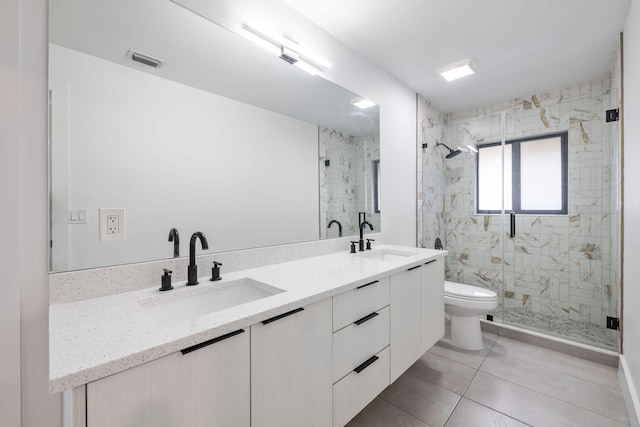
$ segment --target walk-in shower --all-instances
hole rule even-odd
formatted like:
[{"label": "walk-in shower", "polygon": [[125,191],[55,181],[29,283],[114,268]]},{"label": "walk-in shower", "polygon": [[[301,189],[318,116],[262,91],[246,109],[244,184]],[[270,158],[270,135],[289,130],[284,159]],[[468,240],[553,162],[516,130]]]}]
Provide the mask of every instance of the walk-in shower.
[{"label": "walk-in shower", "polygon": [[[418,104],[418,148],[427,143],[430,149],[419,151],[419,246],[433,248],[438,236],[448,253],[446,260],[446,279],[486,287],[498,292],[498,308],[491,313],[494,321],[616,351],[619,347],[618,330],[612,328],[619,316],[619,262],[620,258],[619,229],[619,131],[617,122],[605,122],[606,110],[618,108],[617,78],[606,78],[512,100],[508,102],[445,115],[434,110],[421,98]],[[516,233],[511,235],[510,212],[537,185],[537,197],[542,205],[551,198],[549,185],[554,154],[534,142],[550,135],[566,135],[566,176],[565,189],[567,198],[565,210],[524,209],[520,206],[514,222]],[[479,169],[480,157],[488,144],[495,154],[486,168],[498,180],[498,184],[479,189]],[[450,146],[466,146],[469,141],[476,145],[481,154],[464,153],[446,161],[437,151],[436,140],[443,140]],[[498,203],[497,211],[478,209],[478,192]],[[529,188],[523,181],[529,172]]]}]

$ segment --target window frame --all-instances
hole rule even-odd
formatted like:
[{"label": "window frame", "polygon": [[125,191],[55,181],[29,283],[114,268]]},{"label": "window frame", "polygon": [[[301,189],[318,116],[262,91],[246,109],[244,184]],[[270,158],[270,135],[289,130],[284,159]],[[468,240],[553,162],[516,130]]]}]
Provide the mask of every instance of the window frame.
[{"label": "window frame", "polygon": [[[512,208],[509,212],[513,212],[517,214],[534,215],[564,215],[568,214],[568,131],[554,133],[514,139],[505,141],[505,145],[512,145]],[[553,138],[560,137],[561,167],[562,189],[562,207],[558,210],[521,210],[521,186],[520,171],[521,169],[520,144],[525,142]],[[475,202],[476,214],[501,214],[503,210],[479,210],[479,203],[480,202],[479,162],[480,158],[479,153],[476,157],[476,200]],[[480,152],[481,148],[500,146],[503,142],[492,142],[484,144],[477,144],[477,148]]]}]

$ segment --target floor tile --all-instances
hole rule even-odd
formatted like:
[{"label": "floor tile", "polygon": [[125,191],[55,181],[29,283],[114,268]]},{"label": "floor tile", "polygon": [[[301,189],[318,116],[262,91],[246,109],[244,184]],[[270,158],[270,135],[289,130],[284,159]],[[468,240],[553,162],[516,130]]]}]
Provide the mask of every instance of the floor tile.
[{"label": "floor tile", "polygon": [[377,398],[365,408],[353,419],[345,427],[430,427],[429,425],[414,417],[402,410],[379,398]]},{"label": "floor tile", "polygon": [[383,399],[434,427],[442,427],[455,407],[459,400],[460,396],[437,385],[409,373],[405,373],[392,384],[384,390],[380,396]]},{"label": "floor tile", "polygon": [[429,351],[430,352],[457,362],[475,369],[478,369],[494,344],[498,337],[493,334],[483,332],[483,340],[485,348],[482,350],[472,351],[474,350],[463,350],[441,341],[435,344]]},{"label": "floor tile", "polygon": [[554,370],[548,369],[537,363],[526,362],[509,356],[499,355],[492,351],[491,355],[497,355],[497,357],[487,357],[481,366],[480,370],[506,380],[534,390],[610,418],[622,423],[628,424],[629,422],[623,396],[621,392]]},{"label": "floor tile", "polygon": [[531,344],[503,337],[499,337],[489,353],[488,358],[508,356],[533,364],[542,365],[546,369],[557,371],[569,375],[602,385],[614,390],[620,390],[617,368],[580,358],[556,351],[547,349]]},{"label": "floor tile", "polygon": [[469,399],[530,425],[539,426],[564,426],[603,427],[608,426],[617,427],[626,425],[611,419],[554,398],[544,394],[499,378],[479,370],[464,396]]},{"label": "floor tile", "polygon": [[444,427],[461,427],[482,426],[505,427],[526,427],[527,425],[505,415],[465,398],[462,398],[447,422]]},{"label": "floor tile", "polygon": [[459,363],[431,352],[427,352],[416,362],[409,368],[408,372],[440,386],[457,394],[462,395],[470,383],[476,372],[475,369]]}]

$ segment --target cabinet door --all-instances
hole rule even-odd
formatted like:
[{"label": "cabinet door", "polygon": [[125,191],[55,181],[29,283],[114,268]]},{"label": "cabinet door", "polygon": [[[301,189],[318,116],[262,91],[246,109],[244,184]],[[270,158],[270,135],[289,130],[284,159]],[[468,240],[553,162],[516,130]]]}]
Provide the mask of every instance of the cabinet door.
[{"label": "cabinet door", "polygon": [[421,356],[421,319],[422,303],[421,280],[421,267],[418,266],[390,277],[390,379],[392,383]]},{"label": "cabinet door", "polygon": [[323,427],[330,426],[332,422],[332,322],[331,299],[328,299],[255,325],[251,327],[251,414],[253,427],[285,427],[314,426]]},{"label": "cabinet door", "polygon": [[421,272],[422,288],[422,347],[421,351],[423,354],[441,338],[444,334],[444,257],[436,260],[430,261],[422,266]]},{"label": "cabinet door", "polygon": [[223,339],[197,349],[193,347],[167,356],[88,384],[87,389],[87,427],[106,426],[130,427],[219,426],[250,426],[250,340],[248,329],[245,333],[230,334]]}]

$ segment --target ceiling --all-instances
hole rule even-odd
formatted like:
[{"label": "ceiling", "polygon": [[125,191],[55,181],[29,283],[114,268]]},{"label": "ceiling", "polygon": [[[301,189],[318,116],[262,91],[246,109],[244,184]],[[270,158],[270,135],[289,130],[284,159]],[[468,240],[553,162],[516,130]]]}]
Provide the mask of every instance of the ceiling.
[{"label": "ceiling", "polygon": [[[282,0],[288,5],[314,22],[360,55],[381,67],[400,81],[426,98],[442,112],[454,112],[593,80],[607,75],[612,69],[620,33],[623,29],[631,0],[324,0]],[[434,70],[465,58],[471,58],[477,66],[477,74],[448,83]]]}]

